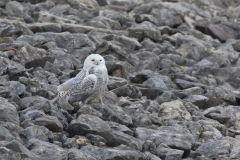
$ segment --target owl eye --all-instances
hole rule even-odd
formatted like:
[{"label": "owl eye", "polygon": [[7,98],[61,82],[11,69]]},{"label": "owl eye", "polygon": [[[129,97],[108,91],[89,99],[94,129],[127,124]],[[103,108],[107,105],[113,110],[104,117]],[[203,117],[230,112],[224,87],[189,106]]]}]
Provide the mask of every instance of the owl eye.
[{"label": "owl eye", "polygon": [[101,59],[100,61],[102,61]]},{"label": "owl eye", "polygon": [[91,61],[95,61],[93,58]]}]

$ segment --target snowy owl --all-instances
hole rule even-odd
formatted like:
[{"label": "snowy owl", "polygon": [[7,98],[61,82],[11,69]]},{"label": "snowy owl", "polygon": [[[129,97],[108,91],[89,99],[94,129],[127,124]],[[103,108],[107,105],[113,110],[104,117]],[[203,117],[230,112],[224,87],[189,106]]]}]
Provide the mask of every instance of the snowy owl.
[{"label": "snowy owl", "polygon": [[95,98],[99,98],[102,105],[103,103],[103,94],[107,87],[108,79],[108,74],[104,59],[101,55],[97,54],[91,54],[85,59],[82,71],[76,75],[77,76],[73,78],[68,80],[62,84],[58,86],[58,96],[57,98],[59,103],[61,107],[67,110],[73,110],[73,106],[69,104],[69,102],[71,103],[81,101],[85,104],[91,99]]}]

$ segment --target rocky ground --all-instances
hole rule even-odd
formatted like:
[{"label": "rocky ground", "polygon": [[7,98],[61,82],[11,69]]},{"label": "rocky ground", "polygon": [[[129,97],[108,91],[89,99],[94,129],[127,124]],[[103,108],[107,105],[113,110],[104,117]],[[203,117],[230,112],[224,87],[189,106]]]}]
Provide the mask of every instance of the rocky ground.
[{"label": "rocky ground", "polygon": [[[168,0],[97,0],[0,0],[0,7],[0,143],[0,160],[7,160],[179,160],[235,160],[240,159],[240,61],[239,57],[240,45],[240,2],[235,0]],[[77,74],[81,69],[85,57],[92,53],[97,53],[103,55],[107,62],[110,79],[104,101],[105,105],[94,104],[75,106],[75,110],[71,112],[65,111],[49,101],[56,96],[56,86]]]}]

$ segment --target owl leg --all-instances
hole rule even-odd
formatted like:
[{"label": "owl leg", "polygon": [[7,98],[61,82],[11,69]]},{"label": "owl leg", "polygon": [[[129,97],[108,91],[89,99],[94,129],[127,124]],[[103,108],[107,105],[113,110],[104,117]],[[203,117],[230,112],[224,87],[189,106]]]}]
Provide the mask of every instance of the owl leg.
[{"label": "owl leg", "polygon": [[100,97],[100,101],[101,105],[104,105],[103,101],[103,97],[101,93]]}]

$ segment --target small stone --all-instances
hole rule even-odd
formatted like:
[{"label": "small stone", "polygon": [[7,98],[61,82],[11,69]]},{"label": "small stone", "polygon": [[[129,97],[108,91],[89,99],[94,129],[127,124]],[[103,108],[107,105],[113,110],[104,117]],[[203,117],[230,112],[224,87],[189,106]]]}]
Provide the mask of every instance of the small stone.
[{"label": "small stone", "polygon": [[191,120],[191,115],[187,110],[184,105],[180,100],[176,100],[172,101],[163,103],[160,105],[158,114],[160,115],[158,116],[162,118],[160,119],[166,120],[170,120],[174,119],[179,120]]},{"label": "small stone", "polygon": [[207,108],[208,108],[207,104],[208,98],[202,95],[190,95],[189,97],[185,99],[185,100],[190,102],[194,104],[200,108],[204,108],[202,109]]},{"label": "small stone", "polygon": [[11,122],[15,124],[19,125],[19,121],[20,122],[18,114],[15,106],[8,102],[8,100],[1,97],[0,98],[0,121],[7,122]]},{"label": "small stone", "polygon": [[34,124],[47,127],[50,130],[56,132],[61,132],[63,130],[63,126],[61,122],[59,121],[57,117],[50,116],[46,115],[39,117],[34,120]]}]

